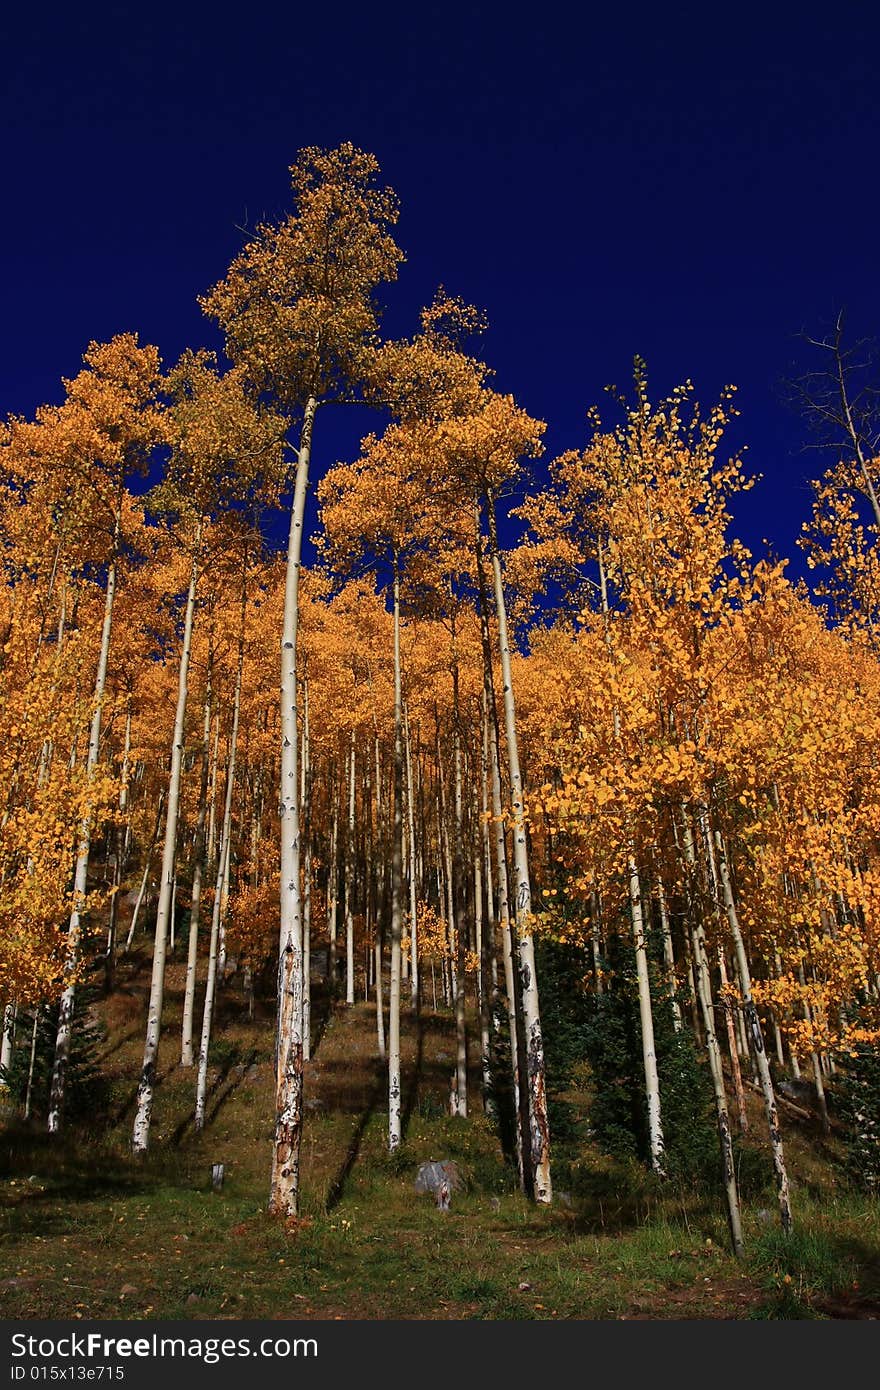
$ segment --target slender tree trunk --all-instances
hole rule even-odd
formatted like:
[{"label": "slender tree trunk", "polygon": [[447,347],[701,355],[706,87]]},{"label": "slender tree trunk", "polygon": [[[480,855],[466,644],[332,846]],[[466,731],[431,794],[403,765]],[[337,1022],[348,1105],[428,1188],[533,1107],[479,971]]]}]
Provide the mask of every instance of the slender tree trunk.
[{"label": "slender tree trunk", "polygon": [[702,917],[697,907],[694,889],[697,873],[696,855],[692,832],[684,812],[684,850],[687,869],[689,936],[696,977],[695,986],[702,1014],[705,1043],[713,1086],[729,1227],[733,1251],[737,1258],[741,1257],[744,1248],[742,1232],[741,1213],[736,1177],[732,1136],[720,1049],[716,1034],[709,967]]},{"label": "slender tree trunk", "polygon": [[206,865],[212,867],[216,865],[216,809],[219,772],[220,712],[218,711],[215,721],[215,725],[211,763],[209,801],[208,828],[206,858]]},{"label": "slender tree trunk", "polygon": [[604,989],[601,964],[601,920],[599,895],[595,888],[590,891],[590,927],[594,985],[597,996],[601,995]]},{"label": "slender tree trunk", "polygon": [[246,610],[246,569],[243,583],[236,678],[227,772],[227,778],[219,847],[218,866],[213,905],[202,1026],[199,1050],[194,1124],[198,1132],[204,1127],[207,1090],[207,1072],[216,990],[219,973],[219,953],[220,933],[224,904],[228,889],[228,880],[232,826],[232,807],[234,792],[244,656],[244,645]]},{"label": "slender tree trunk", "polygon": [[338,833],[339,815],[337,799],[338,789],[333,778],[334,785],[332,789],[333,809],[328,870],[327,896],[328,938],[328,977],[331,999],[335,994],[337,980],[337,929],[339,876],[338,865]]},{"label": "slender tree trunk", "polygon": [[[73,906],[68,929],[65,971],[67,982],[61,995],[48,1109],[48,1131],[51,1136],[59,1133],[61,1128],[67,1071],[69,1062],[75,1004],[75,974],[79,961],[83,907],[86,895],[92,830],[92,817],[88,812],[80,827],[74,877]],[[87,781],[91,781],[98,761],[104,698],[112,628],[113,611],[117,578],[117,555],[122,517],[117,513],[114,530],[113,551],[108,570],[100,648],[94,691],[94,705],[90,727],[86,769]]]},{"label": "slender tree trunk", "polygon": [[309,1061],[311,1054],[311,931],[312,867],[313,850],[311,805],[312,793],[312,778],[308,680],[303,681],[303,778],[302,782],[303,832],[305,840],[305,850],[303,870],[303,1061]]},{"label": "slender tree trunk", "polygon": [[531,889],[524,817],[523,788],[519,760],[509,638],[493,500],[490,493],[488,500],[491,557],[501,660],[506,737],[512,808],[514,855],[516,881],[514,908],[519,947],[522,1004],[526,1046],[530,1141],[530,1170],[534,1199],[541,1204],[552,1201],[550,1166],[550,1135],[547,1108],[544,1052],[533,941],[531,930]]},{"label": "slender tree trunk", "polygon": [[[784,1232],[789,1233],[792,1228],[792,1219],[787,1172],[773,1086],[760,1023],[751,991],[751,980],[747,957],[738,919],[725,850],[720,832],[715,832],[715,841],[724,905],[735,949],[745,1020],[751,1037],[763,1094],[774,1165],[781,1222]],[[711,849],[711,834],[706,817],[706,836]]]},{"label": "slender tree trunk", "polygon": [[38,1035],[39,1019],[42,1006],[38,1004],[35,1008],[31,1034],[28,1069],[24,1109],[24,1119],[29,1120],[31,1112],[34,1077]]},{"label": "slender tree trunk", "polygon": [[158,839],[165,798],[164,787],[159,793],[155,823],[147,851],[139,892],[135,903],[123,953],[126,954],[131,947],[141,906],[145,896],[153,854]]},{"label": "slender tree trunk", "polygon": [[393,579],[394,707],[394,741],[391,886],[391,962],[389,1004],[388,1086],[389,1102],[389,1151],[394,1152],[402,1141],[402,1104],[400,1030],[401,953],[403,911],[403,874],[402,851],[403,827],[403,767],[404,763],[400,634],[399,564],[395,554]]},{"label": "slender tree trunk", "polygon": [[127,702],[120,790],[118,802],[119,819],[115,831],[115,849],[113,881],[109,910],[107,943],[105,959],[105,992],[109,994],[113,987],[116,960],[119,901],[124,870],[125,827],[123,822],[128,807],[132,713],[130,693]]},{"label": "slender tree trunk", "polygon": [[411,968],[410,972],[411,1002],[414,1012],[419,1010],[419,956],[416,867],[415,817],[414,808],[412,756],[408,711],[404,705],[404,725],[408,834],[408,861],[410,928],[410,948]]},{"label": "slender tree trunk", "polygon": [[146,1152],[148,1146],[161,1024],[168,931],[174,882],[179,802],[183,761],[188,680],[194,616],[196,587],[199,575],[199,531],[192,557],[186,608],[171,756],[171,764],[159,899],[157,910],[152,974],[143,1062],[132,1135],[132,1147],[135,1154]]},{"label": "slender tree trunk", "polygon": [[719,975],[721,987],[724,992],[723,1001],[728,1040],[728,1046],[740,1132],[747,1133],[748,1122],[745,1104],[745,1098],[736,1039],[736,1033],[733,1015],[734,1005],[727,992],[728,978],[723,941],[719,941],[718,950]]},{"label": "slender tree trunk", "polygon": [[467,1081],[466,976],[467,922],[463,819],[462,777],[462,759],[457,660],[453,667],[453,722],[455,864],[454,873],[455,947],[455,975],[456,1069],[454,1114],[466,1119],[468,1111]]},{"label": "slender tree trunk", "polygon": [[634,856],[631,851],[628,862],[629,894],[637,977],[643,1063],[647,1099],[650,1155],[652,1168],[660,1177],[665,1175],[664,1146],[655,1042],[640,879]]},{"label": "slender tree trunk", "polygon": [[0,1086],[5,1085],[11,1064],[15,1030],[16,1014],[16,1005],[10,1001],[5,1004],[3,1015],[2,1042],[0,1046],[0,1070],[4,1074],[0,1079]]},{"label": "slender tree trunk", "polygon": [[193,1045],[194,1008],[198,954],[198,936],[206,843],[207,794],[209,773],[212,706],[212,655],[209,654],[207,686],[204,709],[204,726],[200,793],[196,827],[194,861],[182,1026],[181,1053],[181,1066],[190,1067],[194,1065]]},{"label": "slender tree trunk", "polygon": [[521,1078],[525,1075],[524,1049],[521,1044],[516,983],[516,957],[510,899],[507,851],[502,803],[500,768],[500,734],[494,686],[488,615],[488,606],[479,531],[479,509],[475,506],[476,565],[479,584],[481,631],[483,654],[483,697],[489,721],[489,741],[493,835],[498,919],[500,926],[510,1053],[511,1085],[515,1155],[520,1189],[526,1193],[528,1186],[525,1148],[529,1138],[528,1109]]},{"label": "slender tree trunk", "polygon": [[681,1010],[676,995],[677,990],[673,947],[668,908],[662,878],[657,875],[657,894],[662,936],[664,958],[674,1030],[677,1034],[682,1031],[682,1021]]},{"label": "slender tree trunk", "polygon": [[281,682],[281,832],[280,913],[277,1028],[275,1058],[276,1110],[269,1206],[271,1213],[289,1218],[298,1216],[300,1154],[303,1114],[303,1018],[302,919],[300,876],[300,825],[298,792],[297,665],[297,636],[299,613],[299,584],[306,497],[313,425],[318,401],[310,395],[304,411],[289,536],[282,641]]},{"label": "slender tree trunk", "polygon": [[354,940],[354,919],[353,904],[355,888],[355,763],[356,759],[354,730],[352,730],[349,763],[349,790],[348,833],[346,845],[345,876],[346,976],[346,1004],[353,1004],[355,999]]}]

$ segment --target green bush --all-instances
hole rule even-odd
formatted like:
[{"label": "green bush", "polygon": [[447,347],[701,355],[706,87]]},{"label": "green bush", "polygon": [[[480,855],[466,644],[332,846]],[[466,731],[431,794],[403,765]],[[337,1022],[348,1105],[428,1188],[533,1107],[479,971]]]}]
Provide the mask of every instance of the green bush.
[{"label": "green bush", "polygon": [[[92,1016],[91,1006],[98,994],[94,987],[81,986],[77,992],[64,1097],[64,1112],[66,1119],[75,1120],[91,1117],[105,1109],[109,1098],[109,1085],[99,1068],[98,1051],[106,1038],[106,1028]],[[32,1117],[44,1118],[47,1113],[60,1007],[56,1004],[36,1007],[36,1036],[31,1083],[30,1112]],[[10,1065],[0,1077],[19,1106],[25,1107],[31,1064],[35,1011],[19,1010],[16,1022],[15,1039]]]},{"label": "green bush", "polygon": [[858,1186],[870,1192],[880,1192],[880,1049],[875,1045],[862,1042],[838,1058],[840,1077],[836,1091],[837,1111],[843,1126],[847,1169]]}]

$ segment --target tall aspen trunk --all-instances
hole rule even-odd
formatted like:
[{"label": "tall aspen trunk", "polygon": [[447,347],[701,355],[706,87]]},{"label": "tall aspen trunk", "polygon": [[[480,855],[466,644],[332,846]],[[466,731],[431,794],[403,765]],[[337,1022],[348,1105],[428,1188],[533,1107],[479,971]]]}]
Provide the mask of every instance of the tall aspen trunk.
[{"label": "tall aspen trunk", "polygon": [[[777,1196],[783,1230],[788,1234],[793,1229],[788,1180],[774,1091],[760,1023],[752,995],[750,972],[732,889],[726,853],[720,832],[715,832],[715,841],[719,875],[722,889],[724,905],[734,945],[743,1002],[743,1012],[751,1040],[763,1094],[777,1187]],[[711,831],[704,811],[707,842],[712,849]]]},{"label": "tall aspen trunk", "polygon": [[220,965],[219,956],[220,931],[228,886],[232,817],[243,672],[246,605],[246,569],[243,581],[236,678],[227,770],[227,780],[222,820],[209,945],[209,953],[198,1061],[194,1125],[198,1132],[204,1127],[207,1090],[207,1074],[215,997]]},{"label": "tall aspen trunk", "polygon": [[289,1218],[298,1216],[300,1155],[303,1115],[303,1011],[302,914],[300,872],[300,824],[298,786],[297,638],[299,615],[299,585],[306,496],[316,398],[309,395],[304,411],[289,534],[281,649],[281,843],[278,999],[275,1063],[276,1110],[269,1203],[270,1213]]},{"label": "tall aspen trunk", "polygon": [[215,721],[215,727],[211,762],[206,860],[207,866],[214,867],[216,862],[216,808],[219,770],[220,712],[218,711]]},{"label": "tall aspen trunk", "polygon": [[311,811],[312,777],[308,679],[303,680],[303,750],[301,795],[305,850],[303,875],[303,1061],[310,1061],[311,1049],[311,928],[312,874],[312,826]]},{"label": "tall aspen trunk", "polygon": [[604,989],[601,964],[601,926],[600,899],[597,891],[594,887],[590,893],[590,930],[594,985],[597,996],[602,994]]},{"label": "tall aspen trunk", "polygon": [[486,827],[487,799],[486,777],[487,771],[487,734],[485,708],[483,710],[480,750],[480,789],[476,809],[477,832],[473,844],[473,862],[475,946],[478,964],[477,975],[477,1000],[480,1028],[481,1092],[484,1112],[493,1114],[491,1058],[489,973],[488,969],[489,949],[489,921],[484,924],[483,909],[483,831]]},{"label": "tall aspen trunk", "polygon": [[534,1199],[540,1203],[550,1203],[552,1199],[550,1167],[550,1137],[547,1107],[544,1052],[533,941],[531,930],[531,888],[524,817],[523,788],[519,759],[509,637],[493,499],[491,493],[487,496],[490,548],[501,661],[504,712],[511,800],[516,885],[513,900],[519,951],[522,1007],[525,1036],[530,1140],[530,1176]]},{"label": "tall aspen trunk", "polygon": [[738,1259],[744,1250],[740,1202],[737,1187],[732,1136],[720,1047],[717,1038],[712,998],[711,981],[702,917],[697,908],[694,889],[697,873],[696,855],[692,832],[684,812],[684,851],[687,870],[689,921],[690,925],[689,938],[695,973],[695,990],[701,1009],[706,1050],[712,1079],[729,1226],[733,1251]]},{"label": "tall aspen trunk", "polygon": [[[82,930],[82,911],[86,895],[92,830],[92,818],[88,811],[80,827],[74,875],[73,906],[68,928],[65,973],[68,981],[61,996],[50,1090],[48,1117],[48,1131],[51,1136],[60,1132],[71,1044],[75,1001],[75,974],[79,961],[79,952]],[[117,560],[122,517],[117,513],[114,526],[113,549],[108,570],[99,656],[94,689],[94,705],[90,726],[86,771],[87,781],[91,781],[98,761],[104,698],[108,665],[117,577]]]},{"label": "tall aspen trunk", "polygon": [[209,652],[207,685],[204,708],[204,724],[200,791],[196,827],[190,918],[182,1025],[181,1048],[181,1066],[190,1067],[194,1064],[193,1045],[194,1009],[198,951],[198,936],[206,844],[207,797],[210,757],[210,740],[212,709],[212,653]]},{"label": "tall aspen trunk", "polygon": [[172,952],[174,951],[176,942],[176,904],[178,880],[176,873],[173,880],[171,902],[169,912],[169,947]]},{"label": "tall aspen trunk", "polygon": [[468,1113],[467,1080],[466,977],[467,924],[465,870],[463,838],[462,759],[460,725],[458,667],[456,659],[453,669],[453,745],[454,779],[455,875],[454,892],[455,932],[455,980],[456,1066],[454,1114],[466,1119]]},{"label": "tall aspen trunk", "polygon": [[8,1074],[11,1065],[14,1040],[17,1009],[15,1003],[10,1001],[5,1004],[3,1015],[2,1040],[0,1044],[0,1069],[3,1073],[3,1077],[0,1077],[0,1086],[5,1085],[5,1078]]},{"label": "tall aspen trunk", "polygon": [[42,1005],[35,1006],[31,1035],[28,1068],[24,1108],[24,1120],[30,1119],[31,1110],[37,1046],[39,1021]]},{"label": "tall aspen trunk", "polygon": [[489,755],[497,912],[500,928],[510,1055],[512,1106],[513,1110],[515,1154],[520,1189],[526,1193],[528,1186],[525,1151],[529,1133],[528,1108],[521,1081],[525,1073],[524,1050],[521,1046],[516,981],[516,958],[510,900],[507,851],[500,779],[500,734],[493,675],[488,614],[488,604],[480,538],[479,509],[475,504],[476,565],[479,585],[481,632],[483,655],[483,699],[488,717]]},{"label": "tall aspen trunk", "polygon": [[337,798],[338,791],[335,776],[332,789],[333,801],[333,811],[331,831],[327,889],[327,911],[329,940],[328,947],[328,976],[331,998],[335,996],[337,980],[337,931],[339,875],[338,868],[338,836],[339,814]]},{"label": "tall aspen trunk", "polygon": [[166,792],[164,788],[159,791],[154,827],[148,847],[139,892],[135,903],[123,952],[124,955],[131,947],[141,906],[145,896],[153,854],[159,835]]},{"label": "tall aspen trunk", "polygon": [[728,976],[723,941],[719,941],[718,952],[719,976],[721,987],[724,992],[723,1001],[728,1040],[728,1046],[740,1132],[747,1133],[748,1123],[734,1020],[734,1003],[727,992]]},{"label": "tall aspen trunk", "polygon": [[354,935],[354,921],[353,904],[355,889],[355,765],[356,758],[354,729],[352,730],[349,760],[349,786],[348,831],[346,845],[345,872],[345,919],[346,941],[346,1004],[353,1004],[355,1000]]},{"label": "tall aspen trunk", "polygon": [[403,734],[400,632],[399,563],[395,553],[393,564],[394,730],[391,889],[391,960],[389,1004],[388,1074],[389,1114],[389,1151],[394,1152],[402,1141],[402,1102],[400,1036],[401,952],[403,909],[403,875],[402,850],[403,828]]},{"label": "tall aspen trunk", "polygon": [[417,1011],[419,1007],[419,953],[416,864],[415,820],[411,739],[407,707],[404,705],[404,725],[408,846],[409,909],[410,921],[410,972],[411,1002],[413,1010]]},{"label": "tall aspen trunk", "polygon": [[629,897],[636,964],[643,1062],[648,1113],[649,1143],[651,1166],[658,1175],[665,1176],[663,1135],[648,963],[644,926],[644,917],[639,873],[634,856],[631,851],[628,862]]},{"label": "tall aspen trunk", "polygon": [[201,529],[199,525],[191,563],[190,581],[188,589],[171,755],[171,763],[159,898],[157,910],[152,973],[144,1053],[132,1137],[132,1148],[135,1153],[145,1153],[148,1147],[161,1024],[168,932],[174,883],[179,803],[184,749],[188,677],[192,638],[196,588],[199,575],[199,556]]},{"label": "tall aspen trunk", "polygon": [[662,878],[658,875],[656,880],[658,905],[661,925],[662,942],[674,1031],[679,1034],[682,1029],[682,1021],[681,1010],[676,996],[677,990],[673,946],[668,907]]},{"label": "tall aspen trunk", "polygon": [[107,942],[105,958],[105,992],[109,994],[113,986],[117,947],[117,931],[119,904],[124,868],[125,827],[124,820],[128,808],[132,715],[130,691],[127,702],[120,790],[118,801],[119,818],[115,832],[115,852],[112,891],[109,908]]}]

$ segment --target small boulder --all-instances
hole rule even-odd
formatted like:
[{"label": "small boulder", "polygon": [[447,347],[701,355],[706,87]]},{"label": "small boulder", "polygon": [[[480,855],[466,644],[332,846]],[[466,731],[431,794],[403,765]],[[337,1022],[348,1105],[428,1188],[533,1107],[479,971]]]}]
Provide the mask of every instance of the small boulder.
[{"label": "small boulder", "polygon": [[435,1197],[438,1207],[442,1210],[448,1210],[451,1195],[454,1191],[463,1189],[465,1185],[457,1164],[449,1159],[442,1161],[429,1161],[420,1165],[415,1178],[414,1188],[417,1194],[432,1193]]}]

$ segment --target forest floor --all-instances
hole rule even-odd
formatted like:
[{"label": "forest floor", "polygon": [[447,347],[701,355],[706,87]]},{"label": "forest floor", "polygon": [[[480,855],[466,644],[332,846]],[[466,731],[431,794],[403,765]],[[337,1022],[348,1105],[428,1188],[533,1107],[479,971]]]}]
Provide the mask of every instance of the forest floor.
[{"label": "forest floor", "polygon": [[[784,1134],[792,1179],[795,1232],[784,1238],[776,1220],[768,1151],[765,1185],[753,1183],[743,1206],[747,1254],[739,1263],[730,1255],[722,1193],[664,1187],[634,1165],[612,1161],[587,1145],[563,1174],[570,1187],[550,1209],[537,1209],[521,1198],[492,1126],[480,1109],[478,1073],[472,1076],[472,1119],[451,1119],[446,1113],[455,1042],[450,1015],[426,1010],[417,1022],[407,1011],[403,1021],[405,1145],[392,1161],[386,1154],[385,1076],[376,1059],[376,1010],[364,1003],[316,1012],[316,1044],[307,1067],[301,1220],[291,1230],[266,1215],[273,1109],[270,1005],[248,1022],[236,980],[220,995],[206,1128],[199,1137],[192,1128],[195,1073],[178,1067],[183,965],[171,963],[150,1154],[139,1162],[128,1151],[149,976],[146,958],[135,955],[122,965],[115,992],[97,1008],[108,1032],[99,1052],[108,1087],[108,1118],[87,1117],[69,1125],[60,1143],[8,1117],[0,1133],[0,1301],[5,1318],[347,1318],[466,1319],[872,1318],[880,1316],[880,1202],[858,1196],[844,1179],[837,1146],[808,1121],[786,1118]],[[426,1159],[453,1159],[468,1183],[445,1214],[413,1190],[417,1166]],[[753,1148],[761,1150],[759,1098],[750,1097]],[[211,1163],[226,1165],[222,1192],[211,1191]]]}]

